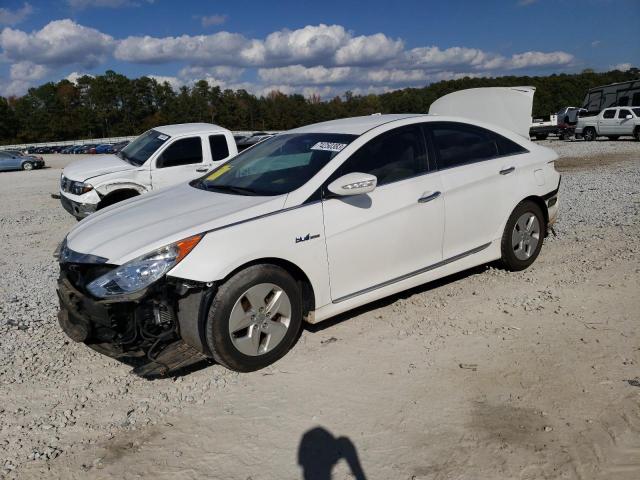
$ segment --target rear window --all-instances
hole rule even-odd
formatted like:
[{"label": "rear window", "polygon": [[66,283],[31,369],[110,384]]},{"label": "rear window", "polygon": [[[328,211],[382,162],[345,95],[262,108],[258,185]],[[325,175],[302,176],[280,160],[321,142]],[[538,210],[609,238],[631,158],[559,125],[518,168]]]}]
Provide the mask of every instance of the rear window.
[{"label": "rear window", "polygon": [[525,148],[514,142],[494,132],[476,126],[452,122],[428,123],[431,132],[434,146],[438,154],[438,168],[448,168],[504,156],[513,155],[528,152]]},{"label": "rear window", "polygon": [[634,108],[632,109],[634,113],[637,116],[635,117],[640,117],[640,108]]}]

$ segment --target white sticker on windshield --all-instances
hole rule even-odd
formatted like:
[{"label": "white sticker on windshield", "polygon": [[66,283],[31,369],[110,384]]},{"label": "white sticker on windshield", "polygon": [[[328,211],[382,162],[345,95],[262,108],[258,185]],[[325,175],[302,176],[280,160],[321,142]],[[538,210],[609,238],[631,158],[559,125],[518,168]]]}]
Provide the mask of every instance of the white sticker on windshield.
[{"label": "white sticker on windshield", "polygon": [[167,135],[162,134],[157,137],[158,139],[163,141],[169,138]]},{"label": "white sticker on windshield", "polygon": [[310,150],[319,150],[326,151],[339,152],[347,146],[347,144],[339,143],[323,142],[319,142],[312,146]]}]

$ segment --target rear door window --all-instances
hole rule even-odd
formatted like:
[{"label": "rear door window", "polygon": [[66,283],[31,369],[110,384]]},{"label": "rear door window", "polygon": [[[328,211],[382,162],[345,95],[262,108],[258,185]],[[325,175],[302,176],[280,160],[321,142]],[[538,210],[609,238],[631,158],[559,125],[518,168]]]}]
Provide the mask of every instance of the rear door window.
[{"label": "rear door window", "polygon": [[215,161],[223,160],[229,156],[229,152],[228,145],[225,135],[210,135],[209,138],[209,143],[211,152],[212,160]]},{"label": "rear door window", "polygon": [[502,155],[499,148],[499,143],[503,143],[505,154],[519,153],[518,145],[503,137],[501,142],[493,132],[473,126],[452,122],[435,122],[427,127],[430,131],[434,148],[437,153],[438,169],[444,169],[495,158]]},{"label": "rear door window", "polygon": [[165,168],[193,164],[201,163],[203,159],[202,149],[202,145],[200,137],[194,137],[177,140],[164,151],[158,159],[157,168]]},{"label": "rear door window", "polygon": [[631,115],[631,113],[629,110],[625,109],[621,109],[620,111],[619,109],[618,118],[621,119],[626,119],[627,115]]}]

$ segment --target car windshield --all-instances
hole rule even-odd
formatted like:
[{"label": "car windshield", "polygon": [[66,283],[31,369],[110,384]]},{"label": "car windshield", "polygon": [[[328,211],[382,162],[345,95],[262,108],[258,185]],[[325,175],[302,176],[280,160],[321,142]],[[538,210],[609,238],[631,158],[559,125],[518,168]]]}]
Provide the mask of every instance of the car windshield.
[{"label": "car windshield", "polygon": [[149,130],[138,137],[130,143],[117,154],[120,158],[136,166],[140,166],[144,164],[154,152],[170,138],[170,136],[159,132],[155,130]]},{"label": "car windshield", "polygon": [[192,182],[192,186],[205,190],[244,195],[273,196],[288,193],[303,185],[344,148],[355,139],[357,135],[316,133],[306,133],[302,134],[281,134],[268,139],[243,152],[205,176]]}]

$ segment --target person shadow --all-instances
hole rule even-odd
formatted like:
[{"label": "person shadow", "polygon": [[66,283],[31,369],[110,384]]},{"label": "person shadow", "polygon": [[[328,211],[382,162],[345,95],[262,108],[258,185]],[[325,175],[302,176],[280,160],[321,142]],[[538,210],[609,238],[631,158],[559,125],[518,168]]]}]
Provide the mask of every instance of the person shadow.
[{"label": "person shadow", "polygon": [[303,468],[303,480],[331,480],[333,467],[343,458],[350,467],[353,477],[357,480],[367,480],[359,460],[356,448],[348,437],[334,437],[329,431],[319,426],[306,432],[301,439],[298,451],[298,464]]}]

